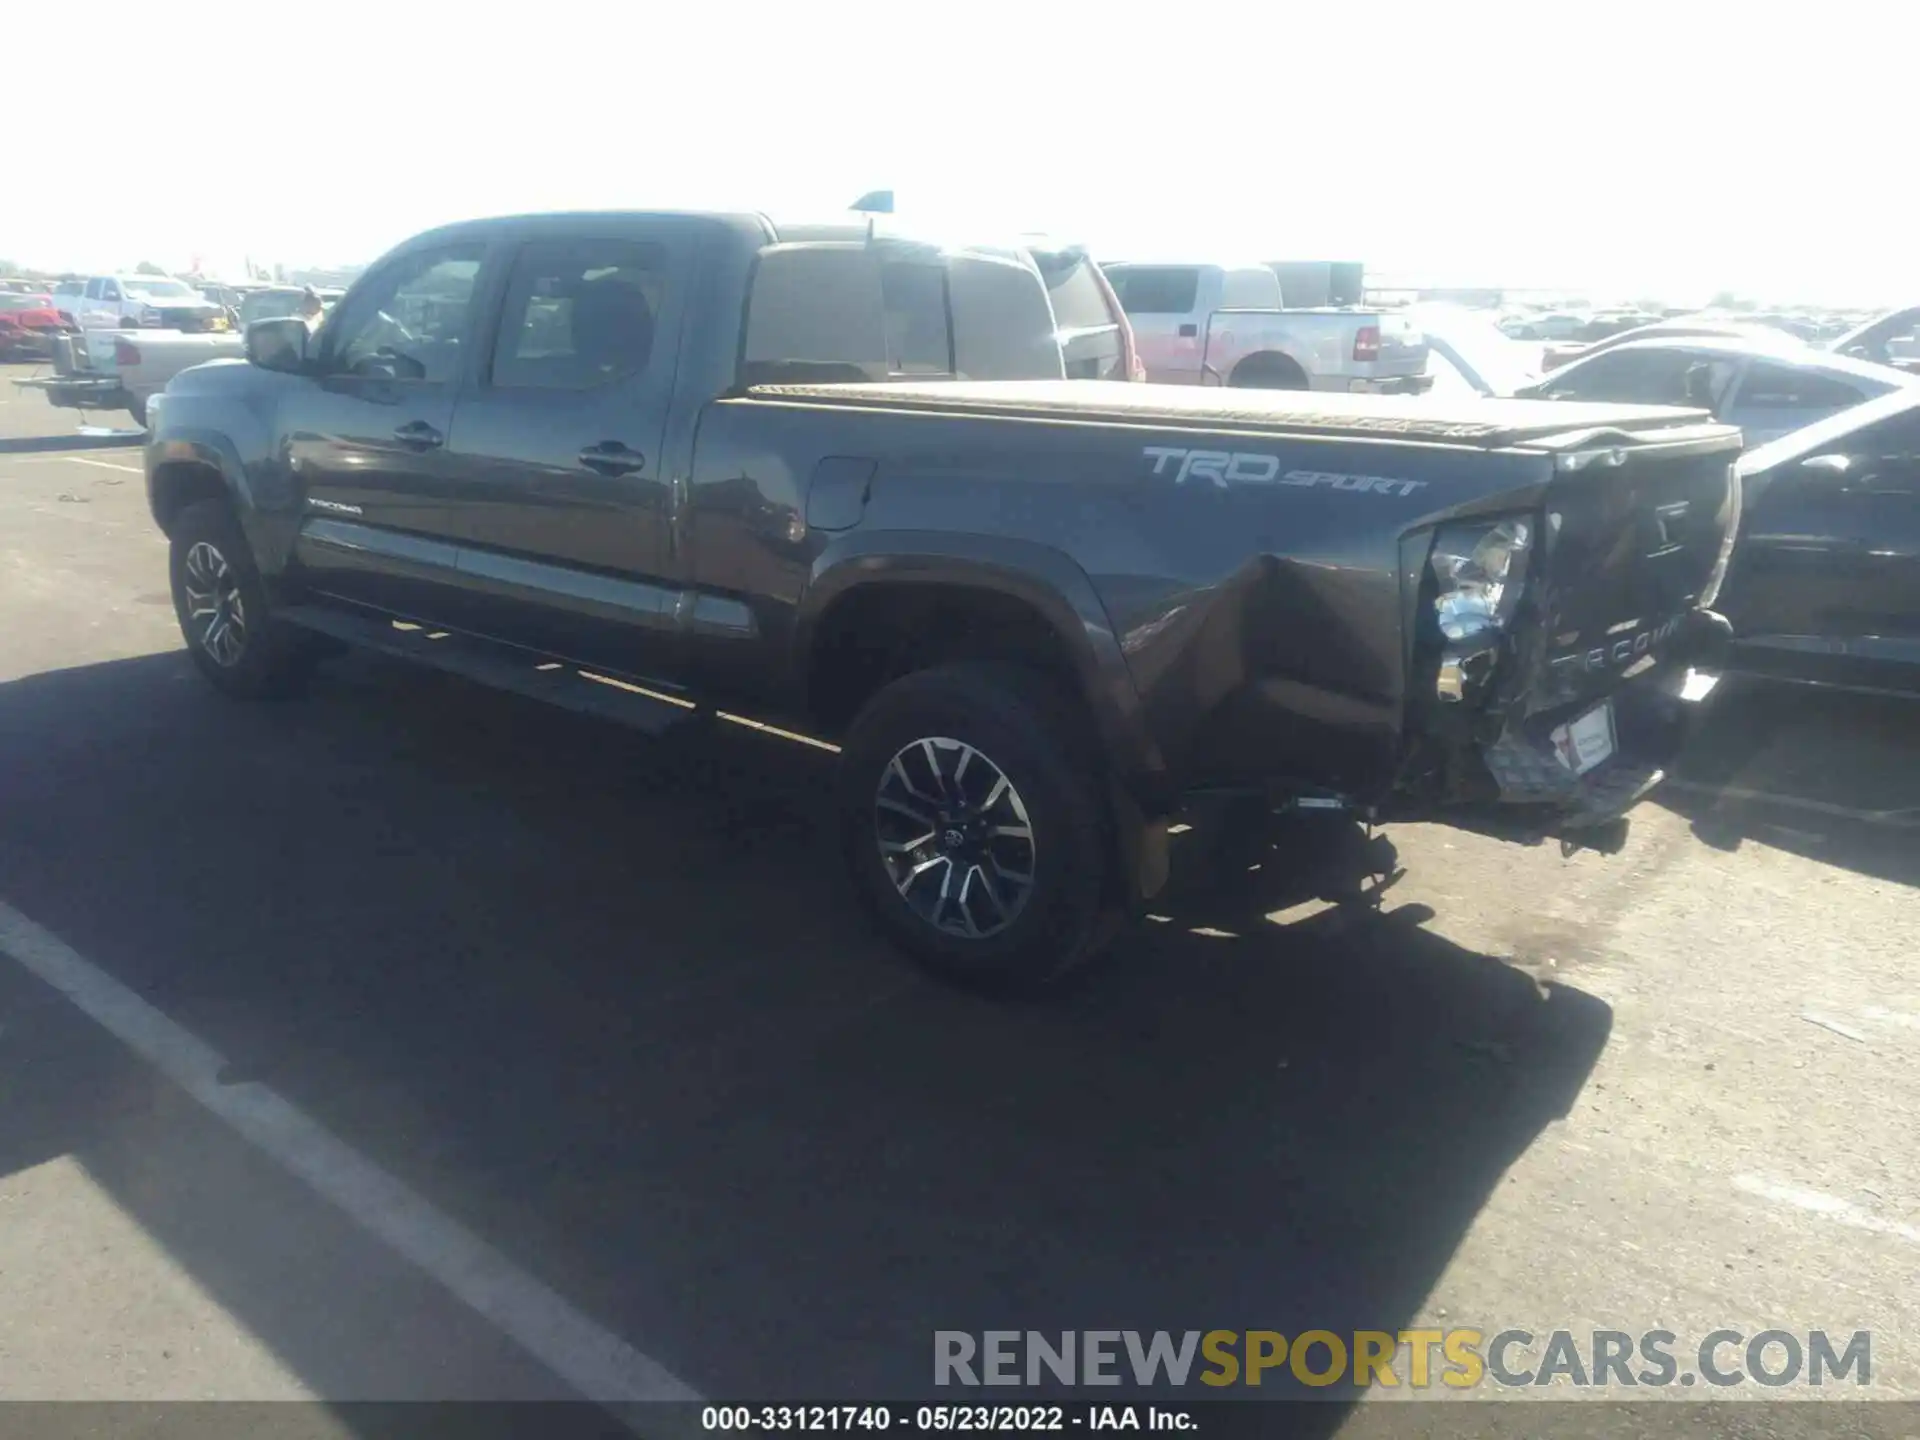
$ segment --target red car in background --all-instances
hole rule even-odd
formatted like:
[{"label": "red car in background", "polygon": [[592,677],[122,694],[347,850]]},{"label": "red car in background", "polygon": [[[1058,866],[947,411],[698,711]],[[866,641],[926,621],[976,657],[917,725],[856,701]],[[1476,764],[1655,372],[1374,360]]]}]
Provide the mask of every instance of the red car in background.
[{"label": "red car in background", "polygon": [[64,320],[54,307],[51,294],[0,293],[0,360],[23,358],[51,359],[54,336],[73,332],[74,327]]}]

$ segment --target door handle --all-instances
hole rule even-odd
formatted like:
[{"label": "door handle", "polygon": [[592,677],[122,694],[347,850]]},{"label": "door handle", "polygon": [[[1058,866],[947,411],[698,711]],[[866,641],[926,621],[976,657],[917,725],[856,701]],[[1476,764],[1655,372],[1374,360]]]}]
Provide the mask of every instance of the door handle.
[{"label": "door handle", "polygon": [[584,467],[606,476],[615,476],[633,473],[644,468],[645,459],[643,454],[616,440],[609,440],[585,447],[579,452],[578,461]]},{"label": "door handle", "polygon": [[1180,324],[1177,334],[1179,338],[1196,338],[1198,333],[1198,325],[1191,323]]},{"label": "door handle", "polygon": [[444,435],[426,421],[417,420],[399,427],[393,432],[395,439],[408,448],[423,451],[439,448],[444,442]]}]

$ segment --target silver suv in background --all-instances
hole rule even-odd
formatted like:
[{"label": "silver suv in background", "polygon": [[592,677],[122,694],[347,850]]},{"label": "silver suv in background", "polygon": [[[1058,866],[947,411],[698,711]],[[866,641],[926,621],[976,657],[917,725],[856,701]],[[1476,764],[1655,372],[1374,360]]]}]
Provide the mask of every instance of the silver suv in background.
[{"label": "silver suv in background", "polygon": [[1102,266],[1131,324],[1149,381],[1254,388],[1417,394],[1429,389],[1426,340],[1403,313],[1375,308],[1343,307],[1284,308],[1278,275],[1266,265],[1115,263]]}]

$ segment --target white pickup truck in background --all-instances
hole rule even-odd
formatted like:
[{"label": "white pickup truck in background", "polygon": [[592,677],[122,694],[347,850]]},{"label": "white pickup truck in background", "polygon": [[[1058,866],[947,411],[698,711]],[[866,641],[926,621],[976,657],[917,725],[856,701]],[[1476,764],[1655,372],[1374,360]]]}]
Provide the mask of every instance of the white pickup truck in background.
[{"label": "white pickup truck in background", "polygon": [[188,334],[177,331],[90,330],[54,340],[53,374],[14,381],[17,388],[41,390],[54,407],[100,412],[124,410],[140,425],[145,426],[147,403],[178,372],[209,360],[240,357],[244,352],[244,336],[238,331]]},{"label": "white pickup truck in background", "polygon": [[[255,321],[297,315],[304,288],[298,286],[266,286],[248,290],[239,302],[239,326],[197,332],[172,329],[82,327],[81,333],[53,341],[53,375],[15,381],[16,386],[41,390],[55,407],[102,412],[125,410],[141,427],[146,425],[147,404],[179,372],[207,361],[244,356],[244,328]],[[328,310],[343,292],[324,288],[318,292]]]},{"label": "white pickup truck in background", "polygon": [[1403,312],[1357,307],[1284,308],[1278,275],[1267,265],[1102,263],[1102,267],[1127,315],[1150,382],[1419,395],[1433,383],[1426,373],[1429,346]]}]

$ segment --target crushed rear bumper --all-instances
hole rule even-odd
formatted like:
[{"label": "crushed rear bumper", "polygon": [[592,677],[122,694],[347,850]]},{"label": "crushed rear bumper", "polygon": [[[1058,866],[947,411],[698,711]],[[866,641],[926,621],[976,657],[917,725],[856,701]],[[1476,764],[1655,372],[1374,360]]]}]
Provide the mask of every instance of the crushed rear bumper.
[{"label": "crushed rear bumper", "polygon": [[[1705,610],[1694,611],[1660,666],[1619,685],[1606,695],[1510,717],[1494,736],[1475,747],[1492,792],[1442,805],[1430,818],[1473,831],[1526,842],[1557,838],[1567,845],[1613,850],[1624,836],[1624,816],[1660,783],[1691,737],[1716,682],[1714,674],[1724,657],[1730,628],[1721,616]],[[1582,771],[1568,728],[1584,719],[1611,737],[1611,754]]]}]

